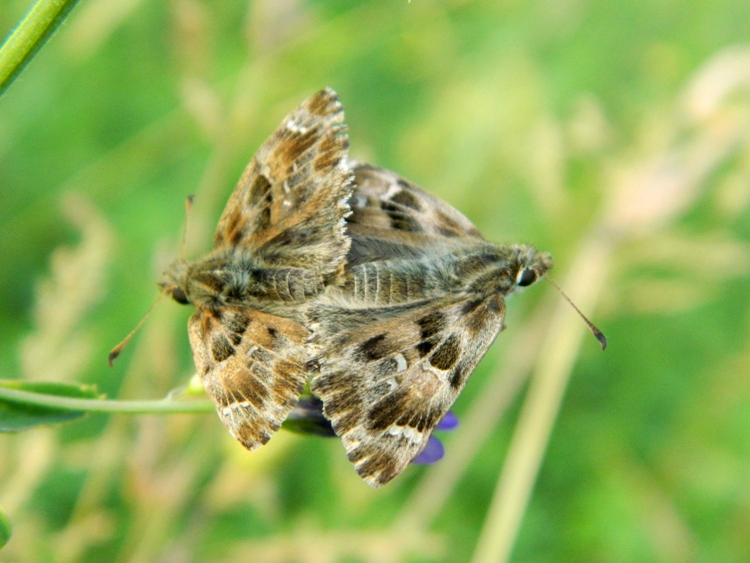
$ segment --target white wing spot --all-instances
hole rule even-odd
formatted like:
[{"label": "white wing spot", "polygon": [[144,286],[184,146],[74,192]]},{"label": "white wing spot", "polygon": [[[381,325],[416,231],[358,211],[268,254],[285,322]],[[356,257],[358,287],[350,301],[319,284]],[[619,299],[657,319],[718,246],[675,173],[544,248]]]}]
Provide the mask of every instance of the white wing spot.
[{"label": "white wing spot", "polygon": [[398,355],[394,356],[394,360],[396,361],[397,367],[396,371],[398,372],[402,372],[406,370],[408,366],[407,362],[403,354],[396,354]]},{"label": "white wing spot", "polygon": [[308,131],[308,128],[301,125],[295,123],[293,119],[289,119],[286,124],[286,128],[292,132],[304,134]]},{"label": "white wing spot", "polygon": [[411,426],[401,426],[396,424],[392,424],[387,431],[387,434],[396,437],[401,436],[413,443],[420,443],[423,439],[423,433]]},{"label": "white wing spot", "polygon": [[350,202],[350,206],[358,208],[364,208],[367,206],[368,200],[366,196],[359,194],[355,195]]},{"label": "white wing spot", "polygon": [[384,195],[381,197],[384,199],[390,199],[394,196],[402,191],[402,188],[397,184],[392,184],[388,189]]},{"label": "white wing spot", "polygon": [[233,416],[234,410],[238,410],[242,408],[246,408],[251,406],[251,403],[248,401],[244,401],[240,402],[235,402],[228,405],[222,409],[222,413],[226,416]]}]

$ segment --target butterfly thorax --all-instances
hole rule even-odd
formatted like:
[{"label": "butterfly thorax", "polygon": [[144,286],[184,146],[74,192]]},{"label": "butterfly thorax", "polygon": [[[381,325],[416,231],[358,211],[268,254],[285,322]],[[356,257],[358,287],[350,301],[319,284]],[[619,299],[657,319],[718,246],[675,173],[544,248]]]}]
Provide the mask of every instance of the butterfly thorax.
[{"label": "butterfly thorax", "polygon": [[165,272],[159,285],[167,290],[175,301],[185,304],[190,303],[201,309],[218,310],[225,307],[238,305],[257,309],[271,313],[277,313],[292,305],[303,303],[321,292],[323,282],[321,275],[309,269],[285,267],[272,267],[253,257],[250,253],[219,249],[194,262],[176,261]]}]

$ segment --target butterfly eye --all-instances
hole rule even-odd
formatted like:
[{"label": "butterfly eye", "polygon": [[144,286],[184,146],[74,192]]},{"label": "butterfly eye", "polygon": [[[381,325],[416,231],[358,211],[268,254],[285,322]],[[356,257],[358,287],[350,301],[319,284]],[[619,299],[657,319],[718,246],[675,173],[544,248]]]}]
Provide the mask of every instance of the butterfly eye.
[{"label": "butterfly eye", "polygon": [[184,291],[180,287],[176,287],[171,290],[171,295],[173,299],[177,302],[181,304],[188,304],[189,301]]},{"label": "butterfly eye", "polygon": [[538,278],[537,272],[529,268],[525,268],[520,271],[517,277],[517,286],[521,287],[525,287],[530,285],[534,283]]}]

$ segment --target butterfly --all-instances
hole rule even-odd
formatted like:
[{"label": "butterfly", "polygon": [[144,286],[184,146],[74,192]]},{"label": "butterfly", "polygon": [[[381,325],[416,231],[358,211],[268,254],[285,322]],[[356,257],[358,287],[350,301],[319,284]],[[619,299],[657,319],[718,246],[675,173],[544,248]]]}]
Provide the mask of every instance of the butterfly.
[{"label": "butterfly", "polygon": [[354,187],[349,202],[352,212],[347,219],[346,234],[352,241],[339,276],[310,306],[307,317],[313,340],[324,351],[314,359],[315,371],[310,390],[323,401],[323,412],[331,422],[359,476],[376,488],[396,477],[423,450],[430,435],[461,392],[470,375],[504,325],[505,298],[519,288],[534,284],[553,266],[550,255],[525,245],[502,246],[486,241],[475,226],[459,211],[393,172],[351,159],[348,164],[354,175]]},{"label": "butterfly", "polygon": [[335,92],[326,88],[308,99],[282,120],[278,128],[259,149],[243,173],[222,214],[215,233],[213,251],[196,261],[176,260],[165,273],[159,285],[179,303],[195,305],[196,310],[189,320],[188,331],[197,371],[222,420],[233,436],[251,451],[266,443],[293,409],[306,384],[311,353],[310,333],[304,322],[303,311],[307,304],[323,292],[326,284],[335,278],[351,245],[344,232],[353,175],[346,162],[348,145],[342,107]]}]

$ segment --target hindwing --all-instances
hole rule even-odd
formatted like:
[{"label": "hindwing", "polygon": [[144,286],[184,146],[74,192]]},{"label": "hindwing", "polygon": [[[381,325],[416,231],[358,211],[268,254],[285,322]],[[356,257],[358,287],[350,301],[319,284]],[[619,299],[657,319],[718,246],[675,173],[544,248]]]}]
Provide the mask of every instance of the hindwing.
[{"label": "hindwing", "polygon": [[326,345],[325,352],[318,360],[319,371],[313,378],[311,389],[323,402],[325,414],[342,440],[348,456],[360,476],[373,487],[379,487],[398,475],[422,451],[431,433],[457,398],[467,379],[502,327],[505,303],[500,295],[493,295],[476,302],[468,303],[450,296],[422,303],[378,308],[348,309],[317,306],[312,316],[315,340]]},{"label": "hindwing", "polygon": [[296,404],[306,382],[308,357],[306,343],[309,333],[303,326],[294,321],[247,308],[233,307],[215,311],[201,308],[194,313],[189,322],[189,335],[197,370],[206,391],[215,404],[220,418],[232,435],[250,451],[267,442]]}]

